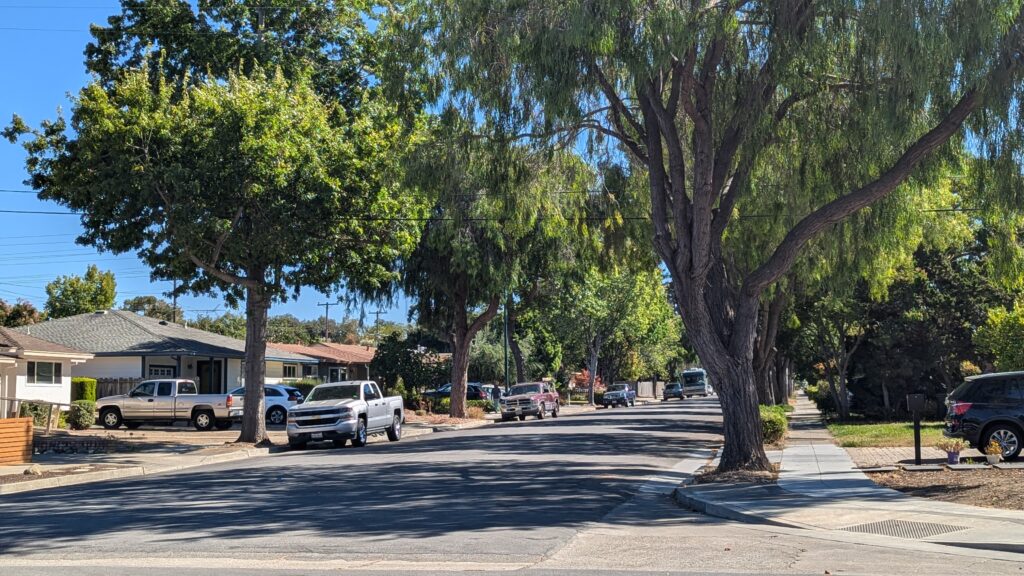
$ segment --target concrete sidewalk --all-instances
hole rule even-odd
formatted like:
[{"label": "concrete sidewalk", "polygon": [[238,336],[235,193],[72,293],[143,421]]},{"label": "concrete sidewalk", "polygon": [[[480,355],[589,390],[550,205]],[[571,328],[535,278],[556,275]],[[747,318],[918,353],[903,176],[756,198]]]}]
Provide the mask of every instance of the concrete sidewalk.
[{"label": "concrete sidewalk", "polygon": [[835,445],[813,404],[801,395],[791,419],[791,432],[782,455],[778,482],[772,485],[730,484],[695,485],[676,489],[676,499],[685,506],[711,515],[742,521],[808,529],[863,533],[919,541],[1019,553],[1024,553],[1024,512],[984,508],[913,497],[878,485],[857,468],[845,450]]}]

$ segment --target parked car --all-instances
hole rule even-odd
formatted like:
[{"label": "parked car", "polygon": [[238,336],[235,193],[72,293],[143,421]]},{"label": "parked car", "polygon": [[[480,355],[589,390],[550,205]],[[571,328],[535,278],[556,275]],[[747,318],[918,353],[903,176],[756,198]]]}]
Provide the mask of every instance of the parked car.
[{"label": "parked car", "polygon": [[[283,385],[264,385],[264,398],[265,416],[268,423],[275,425],[282,425],[286,423],[288,409],[303,402],[302,391],[296,388]],[[234,401],[230,414],[234,418],[240,419],[243,413],[244,405],[245,387],[239,387],[229,392]]]},{"label": "parked car", "polygon": [[548,412],[555,419],[559,412],[559,395],[554,390],[551,384],[542,382],[522,383],[511,387],[508,392],[500,401],[502,421],[508,421],[517,418],[522,421],[531,414],[538,419],[543,419]]},{"label": "parked car", "polygon": [[996,373],[970,377],[948,395],[946,401],[947,411],[944,436],[964,439],[973,447],[984,453],[986,446],[993,440],[1000,444],[1005,459],[1016,459],[1024,446],[1024,372]]},{"label": "parked car", "polygon": [[234,417],[231,413],[233,398],[228,394],[199,394],[195,381],[182,379],[143,380],[127,394],[99,398],[96,404],[101,424],[108,429],[117,429],[123,424],[130,429],[136,429],[144,423],[190,421],[197,430],[204,431],[215,428],[225,430],[231,428]]},{"label": "parked car", "polygon": [[667,384],[663,392],[663,401],[666,401],[672,398],[684,399],[682,384],[678,382]]},{"label": "parked car", "polygon": [[321,384],[313,388],[302,404],[289,409],[287,420],[288,443],[292,448],[303,449],[309,442],[330,441],[337,447],[343,447],[349,439],[354,447],[363,447],[367,442],[368,435],[386,433],[390,441],[400,441],[404,419],[403,399],[399,396],[384,397],[375,381],[345,381]]},{"label": "parked car", "polygon": [[683,395],[688,398],[692,396],[699,396],[706,397],[713,393],[713,391],[708,381],[706,370],[700,369],[688,369],[683,371],[682,380]]},{"label": "parked car", "polygon": [[[467,387],[466,396],[467,400],[488,400],[492,398],[480,383],[467,383]],[[451,384],[447,384],[437,389],[423,393],[423,397],[432,399],[449,398],[451,394]]]},{"label": "parked car", "polygon": [[611,385],[604,394],[602,402],[603,406],[607,408],[619,405],[626,406],[635,406],[636,392],[631,385],[624,383],[619,383]]}]

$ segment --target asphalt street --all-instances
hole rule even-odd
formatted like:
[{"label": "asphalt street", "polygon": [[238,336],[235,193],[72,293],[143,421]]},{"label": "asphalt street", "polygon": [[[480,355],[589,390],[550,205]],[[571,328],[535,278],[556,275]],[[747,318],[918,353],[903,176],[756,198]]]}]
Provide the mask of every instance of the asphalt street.
[{"label": "asphalt street", "polygon": [[480,429],[432,435],[395,443],[377,443],[364,448],[312,449],[162,475],[0,497],[0,575],[218,574],[437,573],[513,570],[531,574],[758,573],[798,574],[891,573],[901,564],[938,573],[1019,573],[1021,564],[925,550],[912,556],[886,542],[839,538],[765,526],[742,525],[696,515],[678,508],[667,495],[681,479],[704,463],[721,440],[717,401],[693,399],[537,421],[504,423]]}]

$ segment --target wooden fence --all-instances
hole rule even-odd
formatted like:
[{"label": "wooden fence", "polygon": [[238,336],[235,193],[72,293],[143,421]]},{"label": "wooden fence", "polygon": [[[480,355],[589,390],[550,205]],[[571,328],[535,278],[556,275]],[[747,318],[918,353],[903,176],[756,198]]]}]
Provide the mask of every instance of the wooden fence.
[{"label": "wooden fence", "polygon": [[32,454],[33,420],[29,418],[18,418],[0,419],[0,464],[17,464],[29,462]]},{"label": "wooden fence", "polygon": [[127,394],[133,387],[143,380],[140,378],[101,378],[97,380],[96,399],[104,397],[123,394]]}]

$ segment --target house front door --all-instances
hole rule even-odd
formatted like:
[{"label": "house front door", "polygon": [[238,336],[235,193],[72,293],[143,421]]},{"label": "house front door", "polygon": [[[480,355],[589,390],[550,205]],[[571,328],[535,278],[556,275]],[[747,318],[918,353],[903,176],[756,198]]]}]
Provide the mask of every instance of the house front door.
[{"label": "house front door", "polygon": [[216,360],[212,361],[206,360],[196,362],[196,367],[199,384],[199,394],[219,394],[224,392],[224,384],[222,376],[222,360]]},{"label": "house front door", "polygon": [[337,382],[344,381],[346,376],[346,372],[345,368],[337,367],[330,367],[329,370],[329,377],[328,382]]}]

